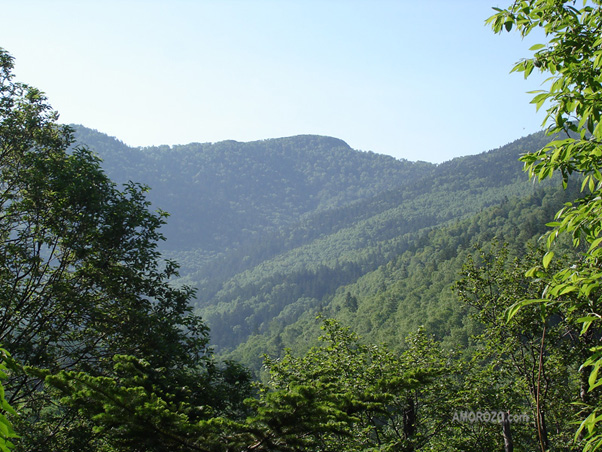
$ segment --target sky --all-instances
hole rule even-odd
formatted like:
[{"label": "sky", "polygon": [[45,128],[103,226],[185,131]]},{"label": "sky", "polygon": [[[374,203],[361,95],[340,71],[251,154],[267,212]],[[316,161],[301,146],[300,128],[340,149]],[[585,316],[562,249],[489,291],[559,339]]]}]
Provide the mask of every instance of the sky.
[{"label": "sky", "polygon": [[131,146],[169,145],[228,140],[250,141],[304,134],[326,135],[342,139],[355,149],[391,155],[397,158],[437,163],[494,149],[541,129],[543,112],[537,113],[527,92],[541,88],[542,76],[527,80],[511,70],[515,62],[529,55],[528,48],[539,41],[535,37],[524,41],[515,33],[496,35],[484,23],[494,7],[508,6],[510,0],[256,0],[0,0],[3,19],[0,29],[0,45],[15,58],[15,79],[43,90],[63,123],[82,124],[117,138]]}]

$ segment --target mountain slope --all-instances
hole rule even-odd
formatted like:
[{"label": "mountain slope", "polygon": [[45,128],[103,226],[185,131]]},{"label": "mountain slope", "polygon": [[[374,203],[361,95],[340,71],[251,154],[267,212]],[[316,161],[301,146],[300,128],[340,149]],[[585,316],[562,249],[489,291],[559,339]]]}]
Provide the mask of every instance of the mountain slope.
[{"label": "mountain slope", "polygon": [[168,248],[182,250],[194,248],[217,252],[234,247],[257,234],[289,224],[309,213],[321,211],[372,196],[384,190],[401,185],[408,178],[424,174],[432,165],[424,163],[413,163],[374,153],[353,151],[344,141],[334,138],[308,135],[244,143],[229,141],[214,143],[192,143],[187,145],[132,148],[115,139],[81,126],[75,126],[77,142],[89,145],[104,161],[104,168],[112,179],[119,183],[131,180],[145,184],[152,188],[148,198],[158,207],[169,212],[172,217],[165,229]]},{"label": "mountain slope", "polygon": [[[518,158],[520,154],[542,147],[548,139],[542,133],[528,136],[493,151],[457,159],[438,165],[397,160],[386,156],[352,150],[343,141],[328,137],[302,136],[246,143],[228,142],[167,147],[132,148],[93,130],[77,127],[77,138],[98,152],[109,175],[121,182],[130,179],[151,185],[150,200],[171,213],[166,230],[168,241],[162,252],[182,264],[182,282],[198,288],[197,307],[212,329],[212,338],[217,350],[255,366],[261,353],[304,343],[292,337],[310,329],[311,318],[318,310],[341,316],[364,334],[379,338],[406,334],[421,318],[414,313],[426,309],[435,314],[424,316],[432,332],[466,342],[469,327],[457,329],[462,313],[437,294],[449,290],[449,281],[454,278],[452,269],[442,276],[435,261],[423,265],[425,277],[408,292],[414,293],[414,311],[408,311],[402,289],[387,294],[387,286],[403,287],[408,270],[399,270],[396,263],[406,260],[419,266],[423,256],[434,255],[442,262],[451,259],[457,273],[459,257],[471,241],[487,236],[473,221],[501,206],[517,206],[513,215],[518,217],[522,208],[531,210],[549,194],[537,195],[539,189],[528,182]],[[391,268],[397,283],[383,282],[380,292],[363,294],[354,285],[375,278],[383,268]],[[529,221],[511,226],[514,235],[527,239],[539,231],[529,230]],[[501,210],[489,220],[492,231],[512,222]],[[415,277],[418,266],[409,272]]]},{"label": "mountain slope", "polygon": [[[479,332],[479,325],[468,317],[468,308],[459,302],[452,289],[469,254],[478,254],[477,247],[492,248],[507,242],[511,255],[520,255],[538,243],[538,238],[546,231],[545,224],[563,203],[573,198],[579,188],[573,187],[568,191],[548,186],[540,188],[528,196],[509,199],[485,209],[477,214],[436,228],[424,230],[405,236],[406,246],[395,253],[391,253],[384,263],[318,299],[309,297],[291,297],[288,303],[262,328],[255,328],[249,336],[228,350],[228,357],[238,360],[255,369],[260,369],[262,352],[278,356],[285,347],[300,353],[306,352],[313,340],[320,335],[318,314],[335,318],[362,336],[369,343],[386,343],[393,349],[401,349],[407,334],[414,331],[420,326],[450,347],[470,345],[470,336]],[[270,293],[263,287],[261,293]]]},{"label": "mountain slope", "polygon": [[[328,215],[337,219],[336,226],[319,228],[320,221],[308,222],[301,228],[284,231],[276,242],[281,244],[279,252],[265,253],[265,245],[254,250],[248,246],[245,256],[237,255],[241,260],[256,263],[231,276],[226,272],[221,274],[199,272],[187,280],[199,287],[199,308],[211,325],[215,344],[225,350],[231,350],[255,335],[270,332],[275,320],[285,327],[309,310],[328,306],[328,300],[340,287],[351,283],[382,266],[416,246],[417,241],[424,240],[429,230],[476,214],[485,208],[505,202],[509,198],[521,197],[534,192],[535,188],[526,179],[517,160],[518,154],[524,150],[525,140],[492,152],[453,161],[436,168],[431,175],[417,180],[413,185],[385,192],[346,208],[328,212],[316,216],[313,220]],[[300,240],[289,247],[284,237],[300,230],[309,231],[325,231],[320,234],[305,233],[307,240]],[[232,263],[225,268],[232,269],[237,267]],[[542,144],[536,138],[532,145]],[[497,170],[484,172],[489,167]],[[254,256],[264,256],[268,258],[258,259]]]}]

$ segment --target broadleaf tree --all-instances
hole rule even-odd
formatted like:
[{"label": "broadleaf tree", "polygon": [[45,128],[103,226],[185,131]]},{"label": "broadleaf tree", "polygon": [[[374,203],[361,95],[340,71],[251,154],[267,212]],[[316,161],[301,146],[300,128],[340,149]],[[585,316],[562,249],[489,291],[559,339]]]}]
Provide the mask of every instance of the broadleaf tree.
[{"label": "broadleaf tree", "polygon": [[[145,196],[147,188],[133,182],[118,188],[100,168],[99,159],[86,148],[75,146],[71,128],[58,124],[58,114],[51,108],[41,91],[13,80],[13,57],[0,48],[0,340],[18,364],[5,382],[6,400],[20,412],[13,420],[18,433],[20,450],[94,450],[100,439],[89,419],[82,418],[75,409],[60,402],[54,389],[44,385],[44,377],[58,374],[62,371],[85,372],[93,378],[114,375],[113,355],[128,355],[147,362],[151,369],[162,369],[151,373],[151,387],[159,393],[166,393],[174,402],[185,399],[196,406],[207,405],[226,408],[244,392],[249,376],[243,369],[233,365],[219,365],[209,346],[208,327],[191,309],[192,289],[172,285],[169,279],[177,274],[177,264],[162,260],[156,246],[163,238],[159,229],[165,222],[165,212],[152,212]],[[234,373],[231,391],[224,387],[224,373]]]},{"label": "broadleaf tree", "polygon": [[[559,236],[570,236],[575,246],[583,249],[581,258],[574,260],[555,273],[539,302],[544,305],[566,303],[568,309],[582,312],[583,331],[600,331],[602,312],[600,305],[602,238],[602,131],[600,120],[602,108],[602,2],[598,0],[523,0],[514,2],[507,9],[495,8],[496,13],[487,20],[495,32],[517,30],[523,37],[540,30],[545,41],[531,47],[532,54],[515,65],[513,71],[521,72],[527,78],[536,70],[550,75],[542,89],[534,93],[532,103],[547,110],[544,125],[550,133],[561,135],[539,151],[527,154],[521,157],[531,177],[541,180],[551,177],[555,172],[560,173],[565,187],[571,177],[581,181],[581,196],[561,209],[552,223],[548,238],[549,247]],[[577,436],[586,434],[588,439],[585,451],[602,447],[602,404],[593,401],[584,410],[584,418]],[[602,384],[598,371],[602,365],[602,346],[594,346],[583,367],[590,369],[589,390],[593,390]],[[553,257],[551,249],[540,265],[529,273],[536,278],[545,272]],[[523,300],[516,307],[524,306],[533,300]]]},{"label": "broadleaf tree", "polygon": [[[483,325],[482,334],[474,338],[479,347],[473,358],[492,366],[496,373],[502,377],[503,384],[495,388],[513,402],[508,408],[526,415],[532,422],[520,423],[512,428],[516,443],[522,446],[545,451],[551,447],[570,448],[574,446],[573,435],[578,408],[570,402],[584,396],[584,374],[579,371],[579,366],[587,356],[588,349],[595,339],[589,335],[580,335],[575,313],[566,311],[564,304],[546,307],[539,303],[533,303],[520,309],[508,323],[505,312],[519,300],[534,299],[545,290],[547,280],[543,278],[529,278],[524,274],[543,258],[544,250],[534,249],[518,257],[511,258],[507,247],[494,242],[491,246],[479,249],[477,254],[468,258],[462,270],[462,278],[454,285],[460,301],[470,306],[473,311],[472,316]],[[551,271],[562,267],[563,261],[558,259],[548,265]]]},{"label": "broadleaf tree", "polygon": [[0,347],[0,452],[9,452],[14,446],[13,442],[10,440],[18,437],[14,430],[11,422],[7,417],[7,415],[16,415],[15,411],[6,399],[4,388],[1,381],[7,379],[7,369],[6,359],[10,356],[7,351]]}]

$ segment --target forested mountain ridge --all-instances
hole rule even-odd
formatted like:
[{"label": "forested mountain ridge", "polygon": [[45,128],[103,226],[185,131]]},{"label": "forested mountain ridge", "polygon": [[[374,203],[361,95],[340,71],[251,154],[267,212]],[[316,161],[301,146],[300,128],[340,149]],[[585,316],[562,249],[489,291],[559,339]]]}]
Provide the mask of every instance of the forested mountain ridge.
[{"label": "forested mountain ridge", "polygon": [[[546,139],[542,134],[532,135],[497,150],[436,165],[423,162],[410,162],[368,152],[353,151],[341,140],[326,137],[303,136],[246,143],[226,142],[211,144],[194,144],[170,147],[133,148],[102,133],[80,126],[75,126],[78,143],[87,145],[104,160],[103,167],[110,177],[120,184],[129,180],[149,185],[151,189],[148,195],[155,207],[168,211],[170,218],[163,230],[167,240],[162,249],[173,253],[183,267],[183,273],[199,271],[210,277],[215,268],[214,258],[228,250],[229,256],[239,256],[238,266],[229,261],[229,269],[234,265],[239,269],[243,258],[252,256],[248,249],[256,249],[258,243],[265,243],[260,260],[283,250],[278,242],[287,241],[287,247],[296,246],[401,205],[404,201],[438,190],[444,193],[461,189],[461,195],[474,195],[479,187],[493,188],[517,182],[526,182],[517,157],[526,150],[542,145]],[[516,187],[503,195],[521,193]]]},{"label": "forested mountain ridge", "polygon": [[[353,285],[382,268],[396,268],[394,263],[424,252],[433,228],[447,227],[499,205],[515,205],[524,197],[532,200],[523,207],[530,210],[546,196],[529,182],[518,159],[519,155],[542,147],[549,139],[539,132],[497,149],[435,165],[423,162],[409,162],[367,152],[354,151],[338,138],[302,136],[245,143],[232,142],[144,148],[131,148],[111,137],[77,126],[77,139],[102,156],[107,173],[116,181],[135,180],[150,185],[149,200],[171,214],[166,229],[167,245],[162,252],[182,264],[182,282],[197,288],[196,306],[211,328],[213,345],[222,353],[233,352],[236,359],[257,369],[262,352],[277,352],[285,346],[299,347],[299,331],[315,331],[307,325],[319,310],[345,319],[365,335],[403,342],[403,337],[417,327],[421,317],[409,314],[401,324],[393,320],[395,311],[404,312],[405,296],[382,293],[382,299],[395,299],[395,309],[389,302],[388,314],[371,302],[372,294],[359,302]],[[442,338],[452,335],[465,344],[470,330],[459,326],[461,313],[454,307],[437,307],[451,303],[433,292],[434,282],[428,283],[429,278],[445,281],[438,293],[448,288],[460,269],[462,250],[450,245],[430,254],[454,260],[453,269],[443,278],[435,271],[429,272],[417,300],[426,310],[426,294],[431,294],[431,314],[421,320]],[[461,241],[464,249],[474,240],[495,236],[495,226],[486,233],[468,225]],[[348,293],[357,301],[357,314],[341,308],[341,297]],[[527,240],[542,228],[516,234]],[[499,217],[498,228],[506,221]]]},{"label": "forested mountain ridge", "polygon": [[168,238],[166,245],[169,249],[187,250],[194,248],[216,251],[234,247],[257,234],[290,224],[306,214],[339,206],[374,195],[384,190],[406,184],[408,180],[426,173],[432,164],[414,163],[368,152],[353,151],[344,141],[335,138],[309,135],[241,143],[234,141],[140,148],[131,148],[116,139],[80,126],[75,126],[77,142],[87,145],[104,160],[104,169],[118,184],[130,180],[148,185],[152,188],[149,197],[157,207],[167,210],[173,216],[164,231]]}]

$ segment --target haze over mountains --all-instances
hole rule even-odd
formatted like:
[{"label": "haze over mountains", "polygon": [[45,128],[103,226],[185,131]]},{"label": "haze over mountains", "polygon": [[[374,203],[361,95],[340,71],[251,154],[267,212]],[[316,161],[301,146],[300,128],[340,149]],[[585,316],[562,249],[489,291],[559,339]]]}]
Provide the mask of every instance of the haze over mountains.
[{"label": "haze over mountains", "polygon": [[320,313],[341,319],[367,338],[401,345],[404,336],[422,325],[442,339],[467,345],[475,327],[467,318],[465,309],[457,303],[450,288],[474,243],[489,243],[495,236],[518,247],[542,234],[542,227],[570,193],[529,182],[518,159],[519,155],[542,147],[549,138],[538,132],[495,150],[442,163],[411,162],[352,149],[341,139],[308,135],[243,143],[232,141],[132,149],[116,139],[77,125],[77,139],[98,153],[109,176],[118,183],[134,180],[152,187],[148,197],[154,206],[170,212],[162,252],[182,264],[180,281],[197,288],[197,308],[208,321],[216,350],[258,369],[262,353],[279,354],[283,348],[305,349],[316,334],[315,315]]}]

